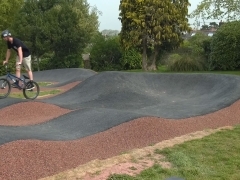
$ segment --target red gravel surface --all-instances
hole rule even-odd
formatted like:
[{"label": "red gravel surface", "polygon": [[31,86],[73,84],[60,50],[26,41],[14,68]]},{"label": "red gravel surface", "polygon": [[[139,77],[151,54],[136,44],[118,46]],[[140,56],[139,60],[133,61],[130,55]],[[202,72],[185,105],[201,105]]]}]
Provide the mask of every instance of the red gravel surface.
[{"label": "red gravel surface", "polygon": [[1,109],[0,112],[0,125],[9,126],[21,126],[37,124],[48,121],[52,119],[60,116],[67,113],[71,112],[71,110],[65,109],[59,107],[54,105],[37,102],[26,102],[22,103],[18,103]]},{"label": "red gravel surface", "polygon": [[[28,140],[21,140],[4,144],[0,146],[0,180],[33,180],[49,176],[78,166],[95,159],[105,159],[136,148],[140,148],[169,139],[189,133],[206,129],[212,129],[225,126],[230,126],[240,124],[240,100],[228,107],[213,113],[202,116],[178,120],[174,120],[152,117],[147,117],[139,118],[112,128],[106,131],[77,140],[69,141],[50,141]],[[44,103],[32,102],[25,102],[7,107],[0,110],[0,125],[23,125],[40,123],[69,112],[68,110]],[[6,115],[12,109],[25,109],[22,107],[28,107],[28,111],[24,111],[24,115],[18,115],[17,121],[13,115]],[[36,113],[41,109],[45,110],[37,114],[38,118],[30,118],[27,120],[23,117],[31,117],[33,112]]]}]

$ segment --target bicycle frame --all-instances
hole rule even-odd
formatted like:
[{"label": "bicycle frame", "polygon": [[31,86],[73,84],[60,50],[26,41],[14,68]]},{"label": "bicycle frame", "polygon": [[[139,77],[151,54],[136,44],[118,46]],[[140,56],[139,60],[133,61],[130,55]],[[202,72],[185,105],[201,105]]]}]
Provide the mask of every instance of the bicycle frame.
[{"label": "bicycle frame", "polygon": [[[8,71],[7,70],[6,78],[8,80],[12,80],[10,81],[16,82],[17,79],[19,82],[22,82],[21,86],[20,84],[17,85],[20,90],[25,88],[26,86],[26,79],[29,79],[27,76],[23,75],[22,74],[23,78],[20,78],[10,73],[10,71]],[[7,67],[6,65],[6,71],[7,69]]]},{"label": "bicycle frame", "polygon": [[[10,94],[11,90],[12,87],[11,82],[15,82],[14,83],[17,81],[22,83],[14,84],[14,87],[18,88],[18,89],[23,91],[23,94],[26,99],[30,99],[33,100],[37,98],[40,92],[40,89],[38,83],[34,81],[30,81],[30,78],[25,75],[21,74],[23,75],[21,77],[17,77],[17,76],[9,72],[7,65],[5,65],[6,71],[6,76],[5,78],[1,78],[1,82],[2,80],[3,82],[0,88],[2,89],[6,89],[7,90],[6,93],[3,93],[0,98],[5,98]],[[28,85],[31,85],[31,88],[27,88]],[[36,91],[33,91],[34,87]],[[29,92],[31,93],[28,93]]]}]

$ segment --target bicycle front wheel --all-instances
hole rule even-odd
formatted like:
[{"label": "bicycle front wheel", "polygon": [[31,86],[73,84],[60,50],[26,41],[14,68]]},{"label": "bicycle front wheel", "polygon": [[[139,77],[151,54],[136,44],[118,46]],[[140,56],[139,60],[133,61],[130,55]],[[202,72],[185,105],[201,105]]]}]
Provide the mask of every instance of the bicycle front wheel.
[{"label": "bicycle front wheel", "polygon": [[[23,90],[23,94],[26,99],[30,99],[33,100],[37,98],[39,94],[40,90],[39,85],[34,81],[30,82],[30,81],[26,83],[26,86]],[[28,88],[31,87],[31,89]]]},{"label": "bicycle front wheel", "polygon": [[0,78],[0,99],[6,98],[10,93],[11,91],[11,86],[10,82],[6,79],[4,78]]}]

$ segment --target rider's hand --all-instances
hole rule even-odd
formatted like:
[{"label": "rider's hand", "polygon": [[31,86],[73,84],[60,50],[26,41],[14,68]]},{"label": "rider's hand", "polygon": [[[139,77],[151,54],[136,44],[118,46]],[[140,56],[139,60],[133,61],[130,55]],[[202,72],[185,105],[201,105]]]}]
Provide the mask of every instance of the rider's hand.
[{"label": "rider's hand", "polygon": [[22,64],[20,62],[16,62],[16,66],[17,66]]},{"label": "rider's hand", "polygon": [[4,62],[3,60],[3,65],[7,64],[9,62],[5,60]]}]

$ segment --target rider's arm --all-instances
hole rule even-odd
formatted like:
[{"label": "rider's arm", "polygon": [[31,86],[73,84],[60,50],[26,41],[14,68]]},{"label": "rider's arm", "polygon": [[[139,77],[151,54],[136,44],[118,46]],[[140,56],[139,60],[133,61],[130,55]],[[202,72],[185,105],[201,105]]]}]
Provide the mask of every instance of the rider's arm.
[{"label": "rider's arm", "polygon": [[11,53],[11,49],[7,49],[5,62],[8,63],[8,61],[10,57]]},{"label": "rider's arm", "polygon": [[23,56],[22,47],[20,47],[22,46],[18,47],[18,52],[19,60],[19,64],[22,64]]}]

